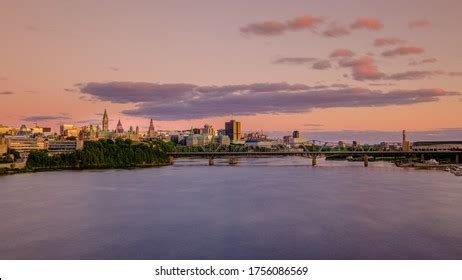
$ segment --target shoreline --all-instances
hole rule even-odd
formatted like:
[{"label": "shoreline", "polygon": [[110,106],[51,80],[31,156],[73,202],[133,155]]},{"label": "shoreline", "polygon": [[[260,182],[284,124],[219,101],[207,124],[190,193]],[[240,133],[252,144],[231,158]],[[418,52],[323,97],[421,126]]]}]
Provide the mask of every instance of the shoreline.
[{"label": "shoreline", "polygon": [[9,168],[0,169],[0,176],[14,175],[17,174],[36,173],[41,172],[62,171],[66,171],[73,170],[77,171],[90,170],[99,170],[122,169],[127,170],[131,169],[135,169],[150,168],[168,166],[173,164],[173,162],[166,163],[160,163],[145,165],[139,165],[120,167],[111,167],[107,166],[107,167],[102,166],[88,167],[81,168],[77,167],[70,167],[48,168],[38,168],[30,169],[26,168],[18,169],[7,169]]},{"label": "shoreline", "polygon": [[[116,167],[106,166],[82,167],[67,167],[45,168],[33,168],[33,169],[25,167],[26,168],[0,168],[0,176],[41,172],[61,171],[76,170],[74,171],[95,170],[101,170],[120,169],[127,170],[134,169],[151,168],[158,167],[169,166],[174,164],[173,159],[168,162],[162,163],[148,164],[128,166]],[[423,170],[434,170],[447,171],[448,168],[458,168],[462,165],[454,164],[437,164],[439,165],[416,162],[407,163],[403,163],[399,161],[394,161],[394,166],[401,168],[409,168]],[[354,161],[336,159],[328,159],[330,160],[337,161],[356,162]],[[382,160],[375,160],[375,162],[383,161],[384,162],[391,162],[390,160],[384,159]]]}]

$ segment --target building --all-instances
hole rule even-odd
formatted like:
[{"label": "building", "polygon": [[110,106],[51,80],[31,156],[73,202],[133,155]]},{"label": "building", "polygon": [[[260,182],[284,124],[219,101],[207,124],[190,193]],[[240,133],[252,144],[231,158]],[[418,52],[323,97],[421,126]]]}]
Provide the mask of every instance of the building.
[{"label": "building", "polygon": [[109,121],[106,109],[105,108],[103,115],[102,126],[102,130],[105,131],[109,131]]},{"label": "building", "polygon": [[7,153],[8,151],[8,147],[6,142],[6,138],[2,136],[0,136],[0,156],[2,156],[2,155]]},{"label": "building", "polygon": [[241,123],[237,121],[233,120],[229,120],[231,121],[225,123],[225,135],[227,135],[230,139],[232,144],[233,143],[238,143],[241,139]]},{"label": "building", "polygon": [[298,131],[293,131],[292,135],[294,139],[295,138],[300,138],[300,132]]},{"label": "building", "polygon": [[287,136],[283,136],[283,143],[289,145],[292,141],[293,137],[289,135]]},{"label": "building", "polygon": [[221,145],[230,145],[230,140],[229,136],[219,134],[221,135],[214,136],[213,139],[213,143]]},{"label": "building", "polygon": [[94,125],[90,124],[82,127],[79,134],[79,139],[88,140],[95,140],[97,139],[98,131],[99,131],[98,126],[96,128]]},{"label": "building", "polygon": [[424,141],[420,142],[414,142],[412,146],[412,151],[462,151],[462,141]]},{"label": "building", "polygon": [[244,134],[244,138],[247,139],[257,139],[264,140],[268,139],[268,135],[264,134],[263,131],[259,132],[258,131],[256,132],[252,132]]},{"label": "building", "polygon": [[112,139],[116,136],[115,135],[114,131],[104,130],[101,130],[97,131],[97,136],[96,134],[97,139]]},{"label": "building", "polygon": [[124,135],[124,130],[120,120],[119,118],[116,128],[115,133],[116,137],[123,137]]},{"label": "building", "polygon": [[211,143],[210,139],[208,137],[204,137],[204,135],[202,134],[192,134],[186,137],[186,145],[189,146],[198,146],[207,145]]},{"label": "building", "polygon": [[126,138],[131,140],[138,141],[139,139],[139,134],[138,136],[139,130],[138,125],[134,131],[132,126],[130,126],[130,128],[128,132],[127,132],[125,136]]},{"label": "building", "polygon": [[154,138],[156,137],[156,133],[155,128],[153,124],[153,118],[152,120],[151,118],[150,123],[147,135],[149,139],[150,138]]},{"label": "building", "polygon": [[203,134],[203,128],[193,128],[193,134]]},{"label": "building", "polygon": [[406,136],[406,132],[404,129],[402,132],[403,136],[402,134],[402,151],[409,151],[411,150],[411,146],[409,141],[408,141]]},{"label": "building", "polygon": [[44,137],[48,137],[53,135],[50,127],[42,127],[42,134]]},{"label": "building", "polygon": [[50,155],[57,154],[74,152],[74,151],[83,149],[83,141],[81,140],[52,140],[47,142],[45,146],[48,151]]},{"label": "building", "polygon": [[13,137],[7,138],[6,142],[9,149],[12,149],[20,153],[20,154],[22,158],[26,158],[31,151],[38,150],[44,150],[46,149],[44,140],[41,138],[32,138],[20,136],[15,136]]},{"label": "building", "polygon": [[27,126],[23,124],[22,126],[21,124],[19,131],[17,131],[16,135],[19,136],[29,136],[31,135],[31,131],[27,128]]},{"label": "building", "polygon": [[261,139],[251,138],[252,139],[247,139],[245,142],[245,146],[254,147],[263,147],[270,148],[275,144],[277,144],[278,143],[270,140],[265,140]]},{"label": "building", "polygon": [[64,124],[60,125],[60,135],[63,137],[78,137],[80,133],[80,129],[74,127],[74,125],[70,124]]},{"label": "building", "polygon": [[0,135],[15,135],[17,133],[17,129],[12,127],[7,126],[0,124]]},{"label": "building", "polygon": [[284,136],[283,139],[283,143],[290,146],[295,147],[305,143],[306,141],[303,136],[301,136],[299,131],[293,131],[292,135]]},{"label": "building", "polygon": [[205,124],[201,134],[203,134],[211,136],[215,136],[216,134],[215,130],[212,125],[206,124]]},{"label": "building", "polygon": [[71,124],[61,124],[60,127],[60,134],[61,136],[65,136],[66,135],[66,131],[69,130],[74,129],[74,126]]}]

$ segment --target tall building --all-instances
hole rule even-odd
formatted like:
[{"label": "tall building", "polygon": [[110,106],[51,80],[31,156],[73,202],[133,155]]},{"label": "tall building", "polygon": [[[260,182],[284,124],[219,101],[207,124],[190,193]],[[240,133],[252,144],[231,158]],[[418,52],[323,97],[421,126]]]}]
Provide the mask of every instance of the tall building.
[{"label": "tall building", "polygon": [[109,129],[108,121],[109,123],[109,121],[106,109],[104,111],[102,125],[102,130],[104,131],[108,131]]},{"label": "tall building", "polygon": [[293,131],[293,135],[292,133],[293,138],[300,138],[300,132],[298,131]]},{"label": "tall building", "polygon": [[404,129],[402,132],[403,135],[402,136],[403,140],[402,138],[402,150],[405,151],[409,151],[411,150],[410,143],[407,139],[406,135],[406,131]]},{"label": "tall building", "polygon": [[150,120],[150,125],[148,131],[148,137],[151,138],[155,138],[156,134],[155,136],[155,129],[153,123],[153,119]]},{"label": "tall building", "polygon": [[241,138],[241,123],[237,121],[233,120],[229,120],[231,121],[225,123],[225,133],[230,139],[232,144],[240,140]]}]

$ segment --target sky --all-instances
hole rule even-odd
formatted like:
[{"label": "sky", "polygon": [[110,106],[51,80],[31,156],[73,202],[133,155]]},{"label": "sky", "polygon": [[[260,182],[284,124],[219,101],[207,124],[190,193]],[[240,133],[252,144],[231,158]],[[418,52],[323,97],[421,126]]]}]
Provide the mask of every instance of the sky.
[{"label": "sky", "polygon": [[399,140],[401,130],[405,129],[418,140],[434,139],[453,140],[462,138],[462,38],[460,34],[462,2],[457,0],[371,0],[367,1],[349,0],[244,0],[98,1],[40,1],[2,0],[0,15],[0,124],[16,126],[23,124],[57,127],[63,123],[80,125],[101,123],[102,112],[107,108],[112,128],[120,118],[125,128],[138,125],[144,130],[152,117],[157,129],[188,129],[209,123],[219,130],[229,118],[241,121],[243,130],[278,133],[299,130],[314,137],[343,138],[375,136]]}]

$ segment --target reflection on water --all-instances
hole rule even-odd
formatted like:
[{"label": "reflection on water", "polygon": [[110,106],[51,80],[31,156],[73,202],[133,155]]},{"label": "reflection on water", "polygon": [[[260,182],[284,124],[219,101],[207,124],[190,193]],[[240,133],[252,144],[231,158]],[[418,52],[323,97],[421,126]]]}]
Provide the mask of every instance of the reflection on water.
[{"label": "reflection on water", "polygon": [[178,159],[173,166],[147,169],[90,171],[66,171],[16,175],[0,177],[0,259],[409,259],[462,259],[462,180],[446,172],[401,169],[384,162],[371,162],[366,169],[362,162],[318,161],[318,166],[313,168],[310,159],[298,157],[277,158],[243,158],[234,166],[229,166],[228,159],[215,159],[215,166],[209,166],[206,159]]}]

